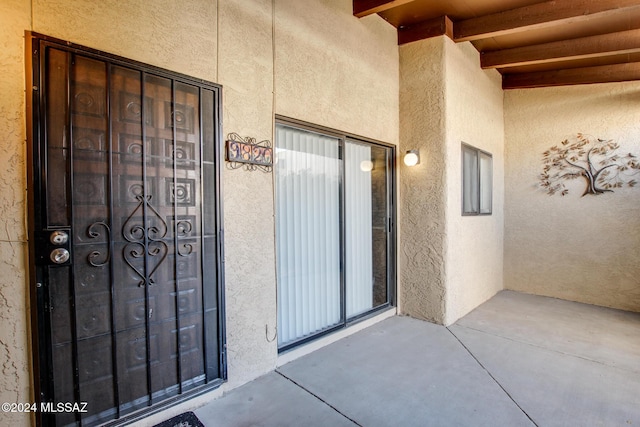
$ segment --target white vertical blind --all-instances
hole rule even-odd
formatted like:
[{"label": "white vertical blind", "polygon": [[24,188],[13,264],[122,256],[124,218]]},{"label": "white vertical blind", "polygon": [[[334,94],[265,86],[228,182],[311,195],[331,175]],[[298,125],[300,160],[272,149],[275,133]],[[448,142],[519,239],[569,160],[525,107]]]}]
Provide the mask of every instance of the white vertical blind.
[{"label": "white vertical blind", "polygon": [[346,295],[346,313],[348,318],[369,310],[373,307],[373,269],[372,260],[373,256],[372,215],[371,153],[370,146],[353,142],[347,141],[345,145],[345,239],[346,277],[345,281]]},{"label": "white vertical blind", "polygon": [[478,151],[474,149],[463,146],[462,148],[463,156],[463,213],[477,213],[478,211],[478,159]]},{"label": "white vertical blind", "polygon": [[281,346],[324,329],[340,322],[340,166],[338,139],[310,132],[278,125],[276,129],[275,175],[276,187],[276,250],[278,269],[278,344]]},{"label": "white vertical blind", "polygon": [[480,213],[492,213],[492,156],[481,152],[480,155]]}]

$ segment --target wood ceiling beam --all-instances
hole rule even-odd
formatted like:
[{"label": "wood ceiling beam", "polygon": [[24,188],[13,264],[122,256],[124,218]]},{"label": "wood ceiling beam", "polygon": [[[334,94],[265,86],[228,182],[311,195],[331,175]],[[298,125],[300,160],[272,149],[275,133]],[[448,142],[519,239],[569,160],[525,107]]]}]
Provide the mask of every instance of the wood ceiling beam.
[{"label": "wood ceiling beam", "polygon": [[525,73],[519,74],[505,74],[503,77],[503,89],[515,89],[570,85],[615,82],[631,81],[640,80],[640,62],[634,62],[632,63],[627,63],[593,67],[568,69],[540,72]]},{"label": "wood ceiling beam", "polygon": [[637,0],[554,0],[515,9],[456,22],[454,30],[454,40],[457,42],[477,40],[520,32],[533,29],[543,29],[552,26],[577,22],[610,15],[622,12],[626,10],[640,9],[640,5]]},{"label": "wood ceiling beam", "polygon": [[410,3],[415,0],[353,0],[353,15],[360,18],[373,14],[385,11],[405,4]]},{"label": "wood ceiling beam", "polygon": [[442,16],[440,17],[417,23],[409,26],[398,29],[398,44],[401,45],[415,41],[439,36],[446,35],[451,39],[453,36],[453,23],[448,16]]},{"label": "wood ceiling beam", "polygon": [[495,51],[481,52],[481,67],[485,69],[490,68],[505,68],[518,66],[597,57],[640,52],[640,29],[626,31],[541,44]]}]

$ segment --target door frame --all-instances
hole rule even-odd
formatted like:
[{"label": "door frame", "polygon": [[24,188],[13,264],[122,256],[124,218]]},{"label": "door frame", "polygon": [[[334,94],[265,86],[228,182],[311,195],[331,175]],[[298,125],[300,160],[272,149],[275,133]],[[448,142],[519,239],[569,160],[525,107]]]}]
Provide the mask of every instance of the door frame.
[{"label": "door frame", "polygon": [[[207,86],[214,94],[214,163],[215,193],[216,271],[218,310],[218,342],[220,378],[208,382],[201,386],[106,423],[106,427],[136,421],[219,387],[227,380],[226,329],[224,271],[224,229],[223,225],[221,148],[222,134],[222,86],[218,84],[76,44],[27,30],[25,34],[26,141],[27,161],[26,167],[27,179],[28,255],[30,330],[31,339],[30,346],[32,375],[33,399],[38,409],[47,396],[51,395],[52,381],[50,358],[51,337],[47,330],[49,323],[44,311],[47,304],[41,269],[37,267],[38,246],[36,231],[44,227],[44,211],[46,204],[45,187],[41,184],[46,181],[46,135],[42,126],[44,119],[42,108],[45,95],[42,90],[44,76],[40,72],[45,59],[43,46],[52,46],[62,50],[108,61],[115,65],[133,66],[140,70],[164,77]],[[34,413],[37,426],[49,425],[39,410]]]}]

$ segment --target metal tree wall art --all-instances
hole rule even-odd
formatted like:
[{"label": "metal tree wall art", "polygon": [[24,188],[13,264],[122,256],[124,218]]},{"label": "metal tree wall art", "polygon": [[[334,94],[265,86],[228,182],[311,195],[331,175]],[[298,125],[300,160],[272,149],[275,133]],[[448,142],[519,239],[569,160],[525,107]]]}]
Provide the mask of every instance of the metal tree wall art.
[{"label": "metal tree wall art", "polygon": [[625,154],[616,154],[620,146],[611,140],[604,140],[579,133],[574,137],[564,140],[543,153],[543,172],[539,177],[541,187],[546,190],[549,195],[559,194],[563,197],[570,192],[565,186],[566,181],[578,179],[584,180],[586,186],[583,195],[598,195],[625,186],[634,187],[638,182],[632,177],[640,172],[640,164],[636,155],[631,153]]}]

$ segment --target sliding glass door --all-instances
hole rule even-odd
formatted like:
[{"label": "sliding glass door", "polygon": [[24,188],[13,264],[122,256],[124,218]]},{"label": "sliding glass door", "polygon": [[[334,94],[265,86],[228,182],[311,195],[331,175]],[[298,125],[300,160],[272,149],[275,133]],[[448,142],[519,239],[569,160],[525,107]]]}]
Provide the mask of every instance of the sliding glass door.
[{"label": "sliding glass door", "polygon": [[388,266],[393,262],[391,168],[392,148],[346,137],[338,133],[279,122],[276,128],[276,245],[278,270],[278,344],[281,351],[323,333],[345,325],[350,321],[390,304],[393,269]]}]

